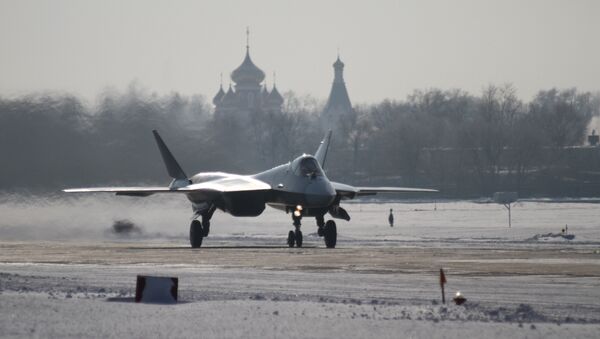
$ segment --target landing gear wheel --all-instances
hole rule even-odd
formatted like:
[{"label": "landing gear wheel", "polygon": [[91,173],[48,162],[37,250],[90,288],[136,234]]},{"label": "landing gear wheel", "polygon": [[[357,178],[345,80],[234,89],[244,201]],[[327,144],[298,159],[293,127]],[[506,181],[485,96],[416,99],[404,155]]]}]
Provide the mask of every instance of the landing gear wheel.
[{"label": "landing gear wheel", "polygon": [[294,247],[295,240],[295,236],[294,231],[289,230],[288,236],[287,243],[290,248]]},{"label": "landing gear wheel", "polygon": [[323,231],[325,243],[327,248],[335,248],[337,240],[337,230],[335,222],[332,220],[328,220],[330,221],[327,221],[324,227]]},{"label": "landing gear wheel", "polygon": [[301,231],[300,230],[296,230],[295,234],[296,246],[298,247],[302,247],[303,240],[303,236]]},{"label": "landing gear wheel", "polygon": [[190,243],[192,248],[200,248],[202,243],[204,232],[201,222],[198,220],[193,220],[190,226]]}]

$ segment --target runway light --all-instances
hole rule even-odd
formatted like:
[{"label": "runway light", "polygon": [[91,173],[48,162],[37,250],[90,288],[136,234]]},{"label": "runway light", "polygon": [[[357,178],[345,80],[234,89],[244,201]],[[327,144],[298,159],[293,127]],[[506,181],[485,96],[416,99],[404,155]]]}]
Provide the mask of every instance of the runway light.
[{"label": "runway light", "polygon": [[467,299],[462,295],[460,291],[457,291],[456,294],[455,298],[453,298],[454,301],[456,305],[461,305],[466,302]]},{"label": "runway light", "polygon": [[294,211],[294,216],[296,217],[300,217],[301,215],[301,211],[297,210]]}]

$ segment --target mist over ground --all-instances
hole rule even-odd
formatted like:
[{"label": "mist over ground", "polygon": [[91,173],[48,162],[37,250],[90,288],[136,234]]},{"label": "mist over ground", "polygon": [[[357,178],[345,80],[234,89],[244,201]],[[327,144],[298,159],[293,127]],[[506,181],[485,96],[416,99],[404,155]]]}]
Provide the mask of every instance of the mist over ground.
[{"label": "mist over ground", "polygon": [[[441,189],[444,197],[470,197],[487,196],[496,191],[518,191],[521,196],[597,196],[600,191],[600,154],[597,148],[584,148],[592,119],[599,111],[600,95],[569,89],[542,90],[529,102],[520,101],[512,85],[498,86],[489,85],[476,95],[459,90],[417,90],[405,99],[358,106],[339,121],[327,163],[328,177],[333,180],[366,185],[405,185],[435,187]],[[127,91],[106,90],[91,105],[68,93],[33,94],[17,97],[0,97],[0,192],[56,192],[66,187],[107,185],[168,184],[169,180],[151,134],[151,129],[158,129],[187,174],[215,170],[246,174],[254,173],[288,161],[305,152],[314,153],[324,133],[319,117],[323,103],[311,97],[300,97],[291,92],[286,93],[283,114],[251,112],[250,125],[231,117],[216,115],[204,96],[161,95],[149,92],[133,82]]]},{"label": "mist over ground", "polygon": [[[545,199],[518,202],[512,206],[512,228],[508,228],[508,214],[503,205],[482,201],[430,200],[381,200],[369,202],[360,201],[342,204],[352,218],[351,222],[338,221],[338,244],[349,246],[361,245],[382,246],[435,242],[450,244],[471,243],[483,246],[501,243],[514,246],[531,246],[556,241],[566,246],[586,244],[596,249],[600,242],[600,230],[597,219],[598,199],[583,200]],[[0,194],[0,238],[4,241],[53,241],[66,242],[91,241],[98,242],[129,241],[147,243],[160,242],[187,247],[190,220],[193,213],[190,204],[183,195],[157,195],[144,198],[116,196],[109,194],[83,194],[24,195],[20,194]],[[205,239],[207,246],[231,245],[248,246],[257,245],[284,246],[287,233],[293,227],[291,216],[268,206],[260,217],[235,217],[218,210],[212,218],[210,236]],[[302,225],[306,246],[321,245],[323,240],[316,234],[317,228],[314,218],[303,218]],[[117,234],[114,230],[115,223],[125,220],[140,230],[130,234]],[[545,237],[548,233],[559,234],[568,225],[567,233],[576,235],[572,242],[562,238]],[[387,218],[390,209],[394,210],[395,220],[394,228],[389,226]]]}]

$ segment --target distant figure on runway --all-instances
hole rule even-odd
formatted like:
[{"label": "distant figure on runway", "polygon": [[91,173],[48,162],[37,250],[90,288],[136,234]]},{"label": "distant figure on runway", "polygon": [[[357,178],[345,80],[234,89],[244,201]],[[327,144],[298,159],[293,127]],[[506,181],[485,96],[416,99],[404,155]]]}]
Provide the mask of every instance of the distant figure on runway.
[{"label": "distant figure on runway", "polygon": [[390,209],[390,214],[389,212],[388,220],[391,228],[392,227],[393,227],[394,222],[394,218],[392,209]]}]

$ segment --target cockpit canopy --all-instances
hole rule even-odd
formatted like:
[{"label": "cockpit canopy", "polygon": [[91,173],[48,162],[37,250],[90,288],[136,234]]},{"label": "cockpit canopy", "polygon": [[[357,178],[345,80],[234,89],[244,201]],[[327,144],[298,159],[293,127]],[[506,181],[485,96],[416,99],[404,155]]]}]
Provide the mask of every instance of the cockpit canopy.
[{"label": "cockpit canopy", "polygon": [[299,176],[305,176],[309,177],[318,176],[322,176],[323,172],[317,160],[312,156],[307,155],[303,155],[303,156],[296,158],[291,164],[292,169],[294,173]]}]

